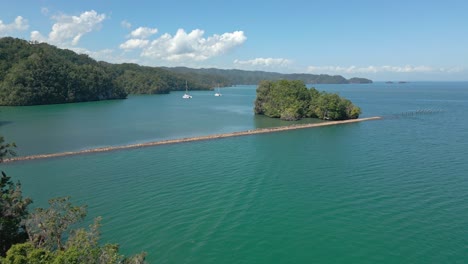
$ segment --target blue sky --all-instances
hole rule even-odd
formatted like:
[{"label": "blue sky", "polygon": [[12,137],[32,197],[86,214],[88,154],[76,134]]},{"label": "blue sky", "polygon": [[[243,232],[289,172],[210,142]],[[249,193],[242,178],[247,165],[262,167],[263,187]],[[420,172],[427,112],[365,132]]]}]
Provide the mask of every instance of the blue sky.
[{"label": "blue sky", "polygon": [[87,54],[96,59],[115,63],[130,62],[151,66],[184,66],[196,68],[214,67],[228,69],[262,70],[289,73],[339,74],[348,77],[360,76],[379,81],[394,80],[464,80],[468,80],[468,1],[398,1],[304,1],[298,0],[278,1],[274,0],[266,1],[245,0],[227,1],[200,0],[194,1],[98,1],[50,1],[46,0],[22,1],[0,1],[0,36],[10,36],[43,42]]}]

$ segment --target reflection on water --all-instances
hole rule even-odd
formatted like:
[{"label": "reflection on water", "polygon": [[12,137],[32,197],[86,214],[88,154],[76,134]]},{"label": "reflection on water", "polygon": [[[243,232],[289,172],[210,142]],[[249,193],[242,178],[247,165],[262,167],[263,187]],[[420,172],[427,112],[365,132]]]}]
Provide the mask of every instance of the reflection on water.
[{"label": "reflection on water", "polygon": [[272,118],[264,116],[259,115],[255,115],[253,119],[254,121],[255,128],[262,128],[275,127],[292,125],[297,124],[304,124],[321,123],[325,121],[319,119],[313,118],[305,118],[300,120],[292,121],[288,121],[282,120],[278,118]]}]

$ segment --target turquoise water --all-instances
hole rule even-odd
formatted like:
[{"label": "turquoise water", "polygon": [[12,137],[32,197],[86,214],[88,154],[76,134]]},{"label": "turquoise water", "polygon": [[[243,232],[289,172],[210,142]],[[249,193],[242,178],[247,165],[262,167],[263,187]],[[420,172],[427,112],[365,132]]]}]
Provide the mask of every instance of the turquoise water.
[{"label": "turquoise water", "polygon": [[[25,193],[34,199],[34,206],[44,206],[49,197],[71,195],[76,203],[88,204],[90,217],[103,216],[103,241],[121,243],[122,251],[129,254],[147,250],[150,263],[465,263],[468,258],[468,120],[464,117],[468,110],[468,83],[421,83],[400,84],[338,85],[317,85],[317,89],[337,92],[351,99],[363,109],[363,116],[385,116],[383,120],[337,126],[216,140],[10,164],[2,164],[1,168],[22,182]],[[107,145],[113,145],[241,130],[282,124],[282,122],[253,116],[252,105],[255,95],[255,86],[243,86],[222,89],[223,97],[215,97],[209,92],[193,92],[193,100],[183,101],[181,92],[168,95],[137,96],[121,101],[15,108],[0,108],[0,133],[19,144],[21,155],[72,150]]]}]

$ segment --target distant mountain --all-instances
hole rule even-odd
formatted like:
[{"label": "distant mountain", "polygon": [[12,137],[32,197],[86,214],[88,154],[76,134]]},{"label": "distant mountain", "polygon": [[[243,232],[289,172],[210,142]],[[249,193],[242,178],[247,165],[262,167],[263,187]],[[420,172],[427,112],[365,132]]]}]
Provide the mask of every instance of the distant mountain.
[{"label": "distant mountain", "polygon": [[256,85],[263,80],[275,81],[280,80],[300,80],[307,84],[337,84],[360,83],[372,83],[372,81],[368,79],[355,77],[348,80],[342,76],[338,75],[330,75],[322,74],[318,75],[312,74],[299,73],[289,74],[285,74],[273,72],[257,71],[249,71],[234,69],[230,69],[228,70],[224,69],[208,68],[196,69],[184,67],[175,67],[171,68],[167,67],[163,67],[163,68],[173,72],[186,74],[190,73],[197,74],[207,74],[219,76],[226,79],[230,84],[237,85]]}]

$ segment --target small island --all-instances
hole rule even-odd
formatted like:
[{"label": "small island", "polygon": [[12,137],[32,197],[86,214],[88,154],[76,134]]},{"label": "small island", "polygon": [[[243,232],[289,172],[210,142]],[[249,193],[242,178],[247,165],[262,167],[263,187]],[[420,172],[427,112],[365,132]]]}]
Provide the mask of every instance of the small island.
[{"label": "small island", "polygon": [[301,81],[279,80],[281,81],[262,81],[257,88],[257,93],[254,110],[255,114],[260,115],[265,115],[269,117],[292,121],[304,118],[317,118],[325,120],[340,120],[355,119],[359,117],[361,109],[348,100],[335,93],[320,92],[313,88],[307,89],[306,85]]},{"label": "small island", "polygon": [[350,78],[348,81],[349,84],[368,84],[372,83],[372,80],[366,79],[367,78],[352,77],[354,78]]}]

